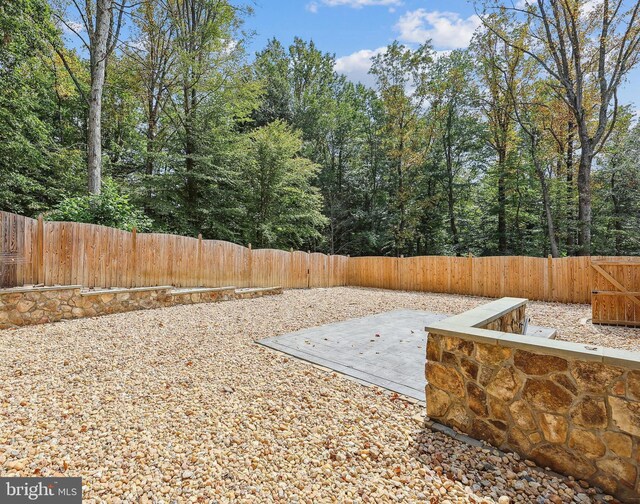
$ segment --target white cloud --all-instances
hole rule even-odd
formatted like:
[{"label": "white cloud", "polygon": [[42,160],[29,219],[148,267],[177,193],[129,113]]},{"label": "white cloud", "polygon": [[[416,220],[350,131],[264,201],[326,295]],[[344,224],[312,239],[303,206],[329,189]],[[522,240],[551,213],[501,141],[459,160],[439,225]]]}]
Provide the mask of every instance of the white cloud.
[{"label": "white cloud", "polygon": [[347,6],[353,8],[360,8],[368,6],[380,6],[401,5],[401,0],[322,0],[324,4],[331,7],[340,6]]},{"label": "white cloud", "polygon": [[368,74],[371,64],[371,58],[382,53],[386,50],[385,46],[374,50],[364,49],[336,59],[335,68],[336,72],[343,74],[351,81],[356,82],[360,82],[368,86],[373,86],[375,83],[375,78]]},{"label": "white cloud", "polygon": [[315,2],[311,2],[307,4],[306,3],[305,9],[310,12],[314,14],[318,12],[318,4]]},{"label": "white cloud", "polygon": [[401,16],[394,28],[399,32],[399,39],[408,43],[423,43],[430,39],[436,49],[454,49],[467,47],[475,31],[481,24],[480,18],[475,14],[463,19],[458,13],[451,12],[429,11],[421,8],[414,11],[410,11]]},{"label": "white cloud", "polygon": [[68,34],[73,34],[77,33],[79,34],[85,31],[85,27],[83,23],[78,22],[71,20],[67,20],[63,23],[61,23],[63,31]]}]

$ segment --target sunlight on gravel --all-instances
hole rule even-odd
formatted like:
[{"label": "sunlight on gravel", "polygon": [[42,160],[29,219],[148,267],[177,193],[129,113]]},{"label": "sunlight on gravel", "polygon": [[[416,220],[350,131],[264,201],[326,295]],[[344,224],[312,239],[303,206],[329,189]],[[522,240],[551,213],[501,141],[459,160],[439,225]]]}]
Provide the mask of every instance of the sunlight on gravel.
[{"label": "sunlight on gravel", "polygon": [[[43,476],[58,474],[83,477],[85,502],[301,502],[543,502],[589,502],[595,490],[571,480],[552,477],[512,455],[498,457],[421,427],[425,408],[253,344],[255,340],[334,321],[405,307],[440,313],[458,313],[487,301],[479,298],[347,288],[288,291],[278,296],[211,304],[181,306],[0,331],[0,475]],[[591,326],[589,306],[534,303],[527,305],[533,324],[558,328],[562,339],[629,349],[640,349],[638,330]]]}]

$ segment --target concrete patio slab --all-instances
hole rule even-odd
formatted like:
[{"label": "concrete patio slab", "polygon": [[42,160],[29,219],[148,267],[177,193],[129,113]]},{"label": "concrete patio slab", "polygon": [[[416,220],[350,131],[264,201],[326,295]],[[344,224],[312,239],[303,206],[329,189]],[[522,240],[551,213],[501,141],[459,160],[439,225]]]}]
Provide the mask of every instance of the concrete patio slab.
[{"label": "concrete patio slab", "polygon": [[425,382],[424,372],[426,349],[426,339],[425,326],[448,317],[448,316],[415,310],[396,310],[375,315],[324,325],[258,341],[262,345],[337,371],[366,383],[373,384],[422,401],[425,400]]},{"label": "concrete patio slab", "polygon": [[[362,382],[375,385],[425,402],[425,381],[424,370],[426,355],[426,327],[449,316],[416,310],[396,310],[387,312],[306,329],[258,341],[261,345],[339,372]],[[527,334],[543,338],[555,337],[555,330],[529,325]]]}]

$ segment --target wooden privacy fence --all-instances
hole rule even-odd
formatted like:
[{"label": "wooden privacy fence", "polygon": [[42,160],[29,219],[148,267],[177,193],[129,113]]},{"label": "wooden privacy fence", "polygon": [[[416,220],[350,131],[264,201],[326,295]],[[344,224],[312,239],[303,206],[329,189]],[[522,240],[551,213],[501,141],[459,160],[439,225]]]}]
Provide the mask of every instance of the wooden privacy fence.
[{"label": "wooden privacy fence", "polygon": [[[46,222],[0,211],[0,280],[3,287],[27,284],[64,285],[78,284],[87,287],[134,287],[162,285],[189,287],[252,286],[256,287],[279,286],[290,288],[353,286],[473,295],[491,297],[514,296],[537,300],[577,303],[590,303],[594,281],[601,281],[591,262],[624,260],[628,264],[640,264],[640,258],[575,257],[554,259],[516,256],[494,257],[452,257],[434,256],[403,258],[381,257],[356,257],[264,249],[257,250],[223,241],[154,233],[134,233],[91,224],[60,222]],[[629,298],[629,291],[638,297],[640,277],[624,277],[622,298],[640,308],[640,299],[637,304]],[[609,283],[600,290],[621,291]]]},{"label": "wooden privacy fence", "polygon": [[[173,285],[178,287],[263,286],[281,286],[287,288],[325,287],[345,285],[347,257],[266,249],[257,250],[223,241],[155,233],[135,233],[92,224],[36,220],[0,211],[0,262],[2,287],[30,284],[61,285],[81,285],[87,287],[138,287],[164,285]],[[11,259],[3,261],[3,255]]]},{"label": "wooden privacy fence", "polygon": [[373,257],[349,258],[347,285],[418,291],[461,294],[490,297],[512,296],[538,300],[572,303],[590,303],[590,257],[578,257],[551,259],[519,256],[477,257],[424,256],[407,258]]}]

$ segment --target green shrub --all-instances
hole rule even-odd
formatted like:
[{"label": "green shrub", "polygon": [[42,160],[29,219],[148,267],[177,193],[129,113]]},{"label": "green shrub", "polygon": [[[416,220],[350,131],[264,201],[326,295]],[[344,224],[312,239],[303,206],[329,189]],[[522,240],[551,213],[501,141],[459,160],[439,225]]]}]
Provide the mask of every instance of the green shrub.
[{"label": "green shrub", "polygon": [[102,186],[102,192],[98,195],[91,195],[68,197],[62,200],[53,211],[49,212],[46,216],[48,220],[80,222],[97,224],[126,230],[130,230],[135,227],[139,231],[145,231],[151,228],[152,222],[141,209],[135,207],[129,200],[129,195],[119,193],[116,183],[109,179],[104,179]]}]

